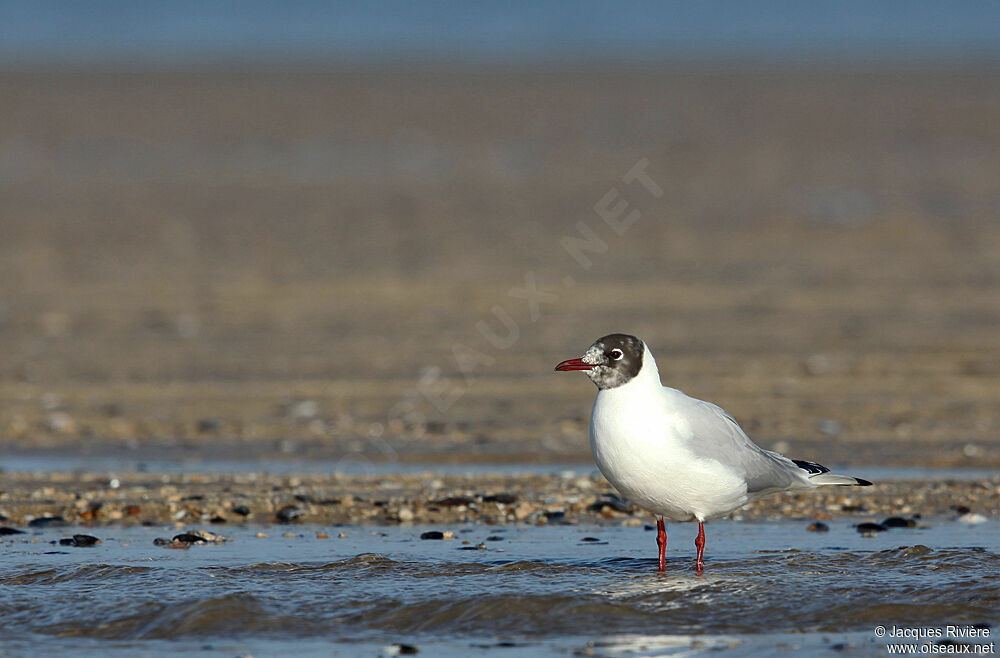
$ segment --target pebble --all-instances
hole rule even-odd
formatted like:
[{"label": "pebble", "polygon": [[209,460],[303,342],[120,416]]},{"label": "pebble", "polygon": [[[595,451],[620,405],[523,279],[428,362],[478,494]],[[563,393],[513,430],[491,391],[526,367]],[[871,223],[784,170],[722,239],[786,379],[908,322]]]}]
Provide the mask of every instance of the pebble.
[{"label": "pebble", "polygon": [[516,503],[518,500],[518,496],[514,494],[504,493],[496,494],[486,495],[482,497],[483,502],[493,502],[507,505]]},{"label": "pebble", "polygon": [[221,535],[207,531],[201,530],[195,530],[190,533],[198,537],[199,537],[206,542],[217,543],[222,543],[226,541],[225,537]]},{"label": "pebble", "polygon": [[914,519],[907,519],[900,517],[895,516],[885,519],[881,524],[887,528],[912,528],[917,526],[917,521]]},{"label": "pebble", "polygon": [[[601,478],[587,478],[589,490],[575,486],[581,475],[566,479],[552,475],[524,475],[430,476],[426,473],[389,475],[379,478],[347,476],[306,475],[294,477],[244,474],[237,477],[164,474],[127,480],[118,491],[107,488],[109,474],[52,474],[41,484],[33,474],[5,473],[2,504],[7,526],[33,529],[85,520],[88,510],[97,510],[103,524],[123,526],[181,524],[176,533],[197,522],[206,525],[216,516],[240,523],[249,516],[276,524],[280,508],[284,518],[330,527],[345,524],[427,523],[440,527],[463,523],[501,526],[505,524],[585,523],[650,525],[651,516],[634,509]],[[968,522],[1000,518],[1000,478],[979,478],[967,480],[890,481],[846,495],[834,487],[803,494],[782,494],[756,500],[733,516],[743,520],[770,519],[849,519],[849,523],[894,517],[918,519],[913,512]],[[292,499],[296,494],[311,502],[298,502]],[[275,496],[284,502],[272,507]]]},{"label": "pebble", "polygon": [[182,543],[190,544],[213,543],[223,543],[227,539],[221,535],[202,530],[192,530],[174,536],[172,540],[173,544]]},{"label": "pebble", "polygon": [[319,539],[328,539],[329,535],[325,532],[320,531],[316,533],[316,538]]},{"label": "pebble", "polygon": [[61,516],[45,516],[43,517],[35,518],[28,523],[28,526],[34,528],[41,528],[64,527],[70,524]]},{"label": "pebble", "polygon": [[879,532],[884,532],[887,528],[883,525],[878,523],[866,522],[855,526],[857,531],[865,537],[874,537]]},{"label": "pebble", "polygon": [[0,527],[0,536],[21,534],[25,534],[25,532],[11,527],[3,526],[5,527]]},{"label": "pebble", "polygon": [[292,504],[281,507],[276,513],[276,517],[279,522],[284,523],[290,523],[301,517],[304,513],[300,508]]},{"label": "pebble", "polygon": [[223,426],[223,420],[220,418],[216,418],[203,418],[197,421],[197,428],[199,432],[206,433],[217,432],[221,430]]},{"label": "pebble", "polygon": [[262,532],[258,532],[253,535],[257,538],[267,538],[268,536],[266,533]]},{"label": "pebble", "polygon": [[818,521],[813,523],[808,526],[807,530],[811,532],[828,532],[830,529],[828,525],[822,522]]},{"label": "pebble", "polygon": [[514,515],[517,520],[524,520],[536,510],[535,506],[525,502],[518,504],[514,511]]},{"label": "pebble", "polygon": [[79,547],[90,547],[102,543],[99,538],[90,535],[80,534],[76,534],[69,538],[64,538],[58,541],[59,545]]},{"label": "pebble", "polygon": [[476,502],[474,499],[466,496],[453,496],[438,500],[430,504],[441,507],[449,507],[470,506]]},{"label": "pebble", "polygon": [[426,531],[420,535],[420,540],[444,540],[444,533],[440,531]]},{"label": "pebble", "polygon": [[396,644],[389,645],[383,648],[381,653],[386,656],[409,655],[414,655],[420,652],[418,646],[401,643],[394,643]]},{"label": "pebble", "polygon": [[631,514],[636,509],[632,505],[620,497],[614,494],[604,494],[588,507],[589,511],[603,512],[606,508],[617,512]]},{"label": "pebble", "polygon": [[337,536],[342,539],[347,537],[346,533],[342,532],[339,532]]}]

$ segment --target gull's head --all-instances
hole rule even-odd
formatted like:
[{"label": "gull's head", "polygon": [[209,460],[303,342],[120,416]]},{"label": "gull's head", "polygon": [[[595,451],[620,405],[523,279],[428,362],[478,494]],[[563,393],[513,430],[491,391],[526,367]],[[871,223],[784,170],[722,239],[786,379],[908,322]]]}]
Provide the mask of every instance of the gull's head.
[{"label": "gull's head", "polygon": [[610,389],[626,384],[638,375],[642,368],[644,354],[646,350],[643,342],[635,336],[624,334],[610,334],[595,341],[581,358],[565,360],[556,366],[555,371],[584,371],[599,389]]}]

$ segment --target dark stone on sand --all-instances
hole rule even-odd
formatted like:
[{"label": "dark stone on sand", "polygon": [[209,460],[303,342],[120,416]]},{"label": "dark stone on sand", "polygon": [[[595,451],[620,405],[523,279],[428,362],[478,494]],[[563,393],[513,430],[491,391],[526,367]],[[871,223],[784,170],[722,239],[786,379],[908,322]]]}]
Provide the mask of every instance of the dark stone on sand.
[{"label": "dark stone on sand", "polygon": [[503,541],[504,537],[496,535],[491,535],[486,538],[486,541]]},{"label": "dark stone on sand", "polygon": [[48,516],[34,519],[28,523],[28,526],[34,528],[41,528],[64,527],[70,525],[62,516]]},{"label": "dark stone on sand", "polygon": [[486,495],[482,497],[483,502],[493,502],[503,504],[515,504],[518,500],[518,496],[514,494],[504,493],[496,494]]},{"label": "dark stone on sand", "polygon": [[447,429],[447,425],[443,422],[439,421],[430,421],[425,424],[425,429],[428,434],[435,434],[439,435],[445,433]]},{"label": "dark stone on sand", "polygon": [[159,546],[163,546],[171,544],[172,540],[167,538],[159,537],[153,540],[154,545]]},{"label": "dark stone on sand", "polygon": [[236,514],[246,517],[252,512],[246,505],[237,505],[232,508],[232,511]]},{"label": "dark stone on sand", "polygon": [[546,519],[551,520],[562,520],[565,516],[565,511],[553,511],[549,512],[545,512],[544,515]]},{"label": "dark stone on sand", "polygon": [[197,426],[198,431],[203,433],[216,432],[220,431],[223,426],[223,420],[220,418],[203,418],[198,421]]},{"label": "dark stone on sand", "polygon": [[223,524],[227,523],[227,519],[220,515],[216,515],[210,519],[210,523],[215,524]]},{"label": "dark stone on sand", "polygon": [[289,504],[279,509],[276,513],[277,520],[282,523],[290,523],[301,517],[304,513],[299,507]]},{"label": "dark stone on sand", "polygon": [[914,519],[907,519],[900,517],[889,517],[882,522],[882,525],[888,528],[911,528],[916,527],[917,523]]},{"label": "dark stone on sand", "polygon": [[438,506],[445,507],[468,506],[477,502],[472,498],[464,496],[456,496],[442,499],[434,502],[433,504]]},{"label": "dark stone on sand", "polygon": [[808,526],[807,530],[811,532],[828,532],[830,529],[828,525],[822,522],[817,521],[813,523]]},{"label": "dark stone on sand", "polygon": [[866,522],[857,525],[856,530],[862,534],[870,535],[887,530],[885,526],[879,523]]},{"label": "dark stone on sand", "polygon": [[182,533],[173,537],[172,543],[206,543],[206,539],[198,535],[191,533]]},{"label": "dark stone on sand", "polygon": [[109,418],[121,418],[124,414],[124,408],[122,404],[117,402],[113,402],[104,405],[102,409],[105,416]]},{"label": "dark stone on sand", "polygon": [[0,527],[0,536],[12,535],[21,534],[25,534],[25,532],[11,527],[3,526],[5,527]]},{"label": "dark stone on sand", "polygon": [[199,501],[204,500],[204,496],[200,494],[187,495],[180,500],[185,501]]},{"label": "dark stone on sand", "polygon": [[626,513],[630,513],[634,511],[633,506],[623,499],[613,494],[605,494],[588,507],[590,511],[601,512],[606,507],[618,512]]},{"label": "dark stone on sand", "polygon": [[421,540],[444,540],[444,533],[440,531],[428,531],[421,534],[420,537]]},{"label": "dark stone on sand", "polygon": [[460,547],[460,550],[486,550],[487,548],[486,543],[482,542],[478,544],[473,546],[464,546]]},{"label": "dark stone on sand", "polygon": [[414,655],[419,653],[419,648],[414,645],[399,643],[391,645],[391,647],[397,655]]},{"label": "dark stone on sand", "polygon": [[77,534],[69,538],[62,538],[58,543],[63,546],[88,547],[101,543],[101,540],[93,536],[81,534]]},{"label": "dark stone on sand", "polygon": [[644,525],[644,530],[647,531],[652,531],[656,530],[656,527],[652,525],[648,524]]},{"label": "dark stone on sand", "polygon": [[594,537],[591,537],[587,536],[589,537],[584,537],[579,541],[584,542],[597,542],[602,541],[598,538]]}]

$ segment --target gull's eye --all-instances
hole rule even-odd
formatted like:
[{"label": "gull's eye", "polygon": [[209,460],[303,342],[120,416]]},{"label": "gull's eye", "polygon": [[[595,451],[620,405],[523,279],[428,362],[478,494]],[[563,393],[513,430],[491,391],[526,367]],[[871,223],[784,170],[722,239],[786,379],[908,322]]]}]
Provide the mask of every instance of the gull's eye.
[{"label": "gull's eye", "polygon": [[610,353],[610,357],[614,360],[620,360],[623,358],[623,354],[622,350],[615,348]]}]

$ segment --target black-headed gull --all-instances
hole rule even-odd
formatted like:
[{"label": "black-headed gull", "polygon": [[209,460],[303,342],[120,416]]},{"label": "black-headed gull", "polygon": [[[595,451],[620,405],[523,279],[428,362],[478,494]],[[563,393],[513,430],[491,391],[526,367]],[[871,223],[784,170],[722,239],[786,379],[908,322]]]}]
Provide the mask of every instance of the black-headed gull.
[{"label": "black-headed gull", "polygon": [[628,334],[612,334],[596,340],[581,358],[566,360],[556,366],[555,371],[583,370],[599,389],[591,414],[590,437],[593,456],[601,472],[627,499],[656,516],[660,572],[665,570],[666,533],[663,521],[699,521],[696,570],[702,572],[705,538],[703,522],[729,514],[759,496],[782,491],[805,490],[827,485],[866,486],[873,484],[865,480],[831,473],[828,468],[812,462],[792,460],[756,445],[729,414],[716,405],[687,396],[679,390],[662,386],[654,357],[643,341]]}]

